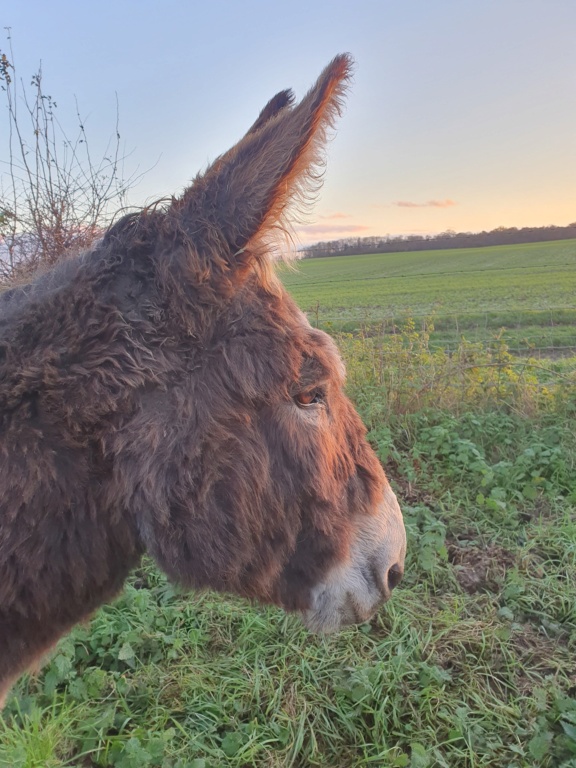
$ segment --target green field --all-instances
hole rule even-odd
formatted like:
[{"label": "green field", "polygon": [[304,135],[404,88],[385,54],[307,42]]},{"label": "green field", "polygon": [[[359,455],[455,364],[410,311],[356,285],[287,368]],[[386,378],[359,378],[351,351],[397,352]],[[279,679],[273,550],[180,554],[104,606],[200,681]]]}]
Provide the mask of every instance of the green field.
[{"label": "green field", "polygon": [[[533,359],[510,353],[502,339],[479,345],[465,339],[476,328],[495,334],[505,318],[518,333],[572,342],[576,267],[576,242],[519,247],[328,259],[304,262],[283,277],[299,303],[327,327],[353,330],[366,326],[367,332],[335,334],[348,368],[348,387],[403,507],[408,537],[407,574],[388,605],[369,623],[326,638],[308,635],[295,617],[214,594],[181,595],[146,561],[115,604],[101,608],[88,627],[80,627],[62,641],[41,675],[19,681],[0,719],[0,768],[114,767],[136,768],[576,768],[576,382],[575,359]],[[440,299],[434,335],[406,318],[433,310]],[[448,310],[457,312],[463,334],[450,328]],[[543,311],[556,313],[545,325]]]},{"label": "green field", "polygon": [[474,339],[487,339],[495,331],[503,327],[508,328],[515,343],[523,345],[526,338],[538,346],[576,346],[576,240],[497,247],[309,259],[298,262],[296,270],[283,272],[283,281],[303,309],[322,326],[330,325],[336,329],[352,330],[359,325],[395,320],[407,317],[432,317],[440,340],[453,343],[462,331]]}]

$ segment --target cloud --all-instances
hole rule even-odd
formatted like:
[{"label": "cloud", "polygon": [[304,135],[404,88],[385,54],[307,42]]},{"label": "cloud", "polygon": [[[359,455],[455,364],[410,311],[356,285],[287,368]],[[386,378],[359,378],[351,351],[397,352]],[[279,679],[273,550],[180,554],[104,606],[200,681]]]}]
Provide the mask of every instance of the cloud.
[{"label": "cloud", "polygon": [[458,205],[455,201],[448,199],[443,200],[432,200],[422,203],[407,201],[396,201],[392,204],[398,207],[409,208],[446,208]]},{"label": "cloud", "polygon": [[351,218],[351,215],[340,212],[337,212],[332,214],[326,215],[321,215],[317,218],[324,220],[331,220],[338,219]]},{"label": "cloud", "polygon": [[310,236],[318,237],[331,236],[343,237],[367,231],[370,227],[363,225],[343,225],[315,224],[317,225],[301,226],[296,228],[296,231],[299,236],[311,237]]}]

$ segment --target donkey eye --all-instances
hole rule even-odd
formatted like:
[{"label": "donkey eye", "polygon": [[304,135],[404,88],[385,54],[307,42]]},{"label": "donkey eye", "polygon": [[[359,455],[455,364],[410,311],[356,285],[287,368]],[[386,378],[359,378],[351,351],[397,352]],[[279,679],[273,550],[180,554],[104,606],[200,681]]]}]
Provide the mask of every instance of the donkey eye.
[{"label": "donkey eye", "polygon": [[298,406],[305,408],[315,405],[321,405],[324,401],[324,394],[322,390],[318,389],[312,389],[312,390],[301,392],[294,396],[294,400]]}]

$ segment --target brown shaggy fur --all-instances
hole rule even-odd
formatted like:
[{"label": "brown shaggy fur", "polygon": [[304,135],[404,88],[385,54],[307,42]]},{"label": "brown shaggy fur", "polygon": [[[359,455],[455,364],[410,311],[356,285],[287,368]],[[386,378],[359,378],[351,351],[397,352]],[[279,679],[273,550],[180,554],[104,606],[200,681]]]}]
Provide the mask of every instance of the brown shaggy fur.
[{"label": "brown shaggy fur", "polygon": [[[91,251],[0,297],[0,700],[11,682],[72,626],[117,594],[130,570],[147,550],[172,580],[191,588],[208,587],[300,610],[309,606],[310,590],[334,564],[347,558],[357,518],[374,513],[386,485],[384,473],[365,439],[361,422],[342,391],[341,363],[329,338],[311,328],[274,276],[267,257],[269,236],[280,226],[289,203],[303,195],[318,178],[319,151],[336,114],[350,70],[350,58],[340,55],[329,65],[308,95],[296,107],[288,90],[273,99],[241,142],[218,160],[164,211],[151,210],[121,219]],[[317,402],[306,408],[294,399],[313,390]]]}]

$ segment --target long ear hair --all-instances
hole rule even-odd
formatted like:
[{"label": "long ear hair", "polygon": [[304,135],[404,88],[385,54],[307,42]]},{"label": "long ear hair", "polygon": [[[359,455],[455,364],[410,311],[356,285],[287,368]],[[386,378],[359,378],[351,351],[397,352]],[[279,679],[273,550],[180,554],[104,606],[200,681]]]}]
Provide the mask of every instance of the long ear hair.
[{"label": "long ear hair", "polygon": [[344,93],[351,74],[352,62],[350,55],[343,54],[336,57],[322,73],[314,86],[298,105],[292,107],[293,97],[291,91],[282,91],[268,103],[253,126],[239,143],[213,163],[171,207],[171,214],[178,216],[180,228],[191,238],[196,250],[206,256],[212,254],[215,262],[227,272],[242,268],[266,258],[266,246],[273,232],[285,227],[287,210],[292,202],[304,203],[314,196],[322,177],[323,153],[328,131],[341,111]]}]

